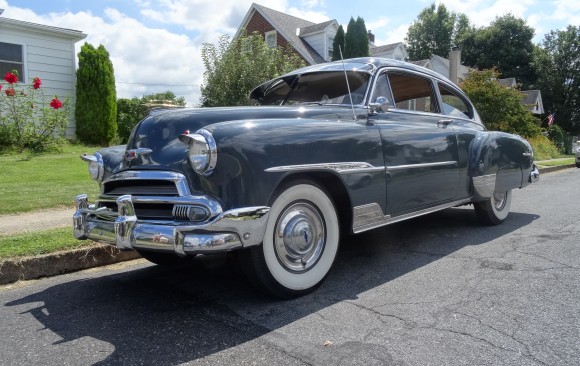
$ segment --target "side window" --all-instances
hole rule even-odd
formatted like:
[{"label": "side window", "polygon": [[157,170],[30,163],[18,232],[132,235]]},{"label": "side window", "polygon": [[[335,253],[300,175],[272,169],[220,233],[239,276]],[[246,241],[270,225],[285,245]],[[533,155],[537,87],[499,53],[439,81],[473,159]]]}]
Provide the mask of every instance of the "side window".
[{"label": "side window", "polygon": [[265,33],[265,42],[269,48],[276,48],[277,46],[277,31],[273,30],[274,31],[269,31]]},{"label": "side window", "polygon": [[432,84],[429,79],[411,74],[399,72],[389,72],[388,77],[394,100],[395,108],[399,109],[424,112],[439,113],[440,110],[433,92]]},{"label": "side window", "polygon": [[456,92],[439,83],[438,86],[442,101],[442,113],[455,117],[468,118],[473,118],[473,113],[468,103],[466,103],[464,99],[458,96]]},{"label": "side window", "polygon": [[11,72],[16,69],[19,75],[19,80],[22,81],[26,80],[24,73],[23,50],[23,45],[0,42],[0,75],[3,77],[7,72]]},{"label": "side window", "polygon": [[378,97],[386,97],[389,102],[390,107],[393,107],[393,98],[391,94],[386,73],[383,73],[377,78],[371,99],[370,100],[371,103],[375,102]]}]

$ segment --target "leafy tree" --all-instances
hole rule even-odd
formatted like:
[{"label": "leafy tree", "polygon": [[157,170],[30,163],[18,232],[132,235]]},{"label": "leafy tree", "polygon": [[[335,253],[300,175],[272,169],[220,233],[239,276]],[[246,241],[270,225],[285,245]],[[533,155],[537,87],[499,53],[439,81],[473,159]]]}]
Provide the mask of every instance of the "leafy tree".
[{"label": "leafy tree", "polygon": [[542,93],[544,107],[547,112],[555,113],[555,122],[567,132],[573,135],[580,134],[580,26],[570,26],[565,30],[555,30],[545,35],[541,48],[536,49],[533,57],[538,77],[538,85]]},{"label": "leafy tree", "polygon": [[122,143],[126,143],[132,130],[137,124],[141,120],[146,117],[150,109],[149,103],[154,103],[153,104],[161,102],[165,104],[169,103],[176,106],[185,106],[185,101],[184,97],[178,97],[171,91],[167,91],[143,96],[140,98],[134,97],[130,99],[121,98],[117,100],[117,113],[118,135]]},{"label": "leafy tree", "polygon": [[407,51],[410,60],[418,60],[431,58],[432,53],[446,58],[453,45],[457,45],[459,41],[470,28],[469,20],[465,14],[449,12],[443,3],[436,6],[434,2],[431,6],[424,9],[420,12],[417,18],[409,28],[405,40],[407,44]]},{"label": "leafy tree", "polygon": [[268,80],[304,65],[304,61],[292,51],[275,48],[269,48],[264,41],[263,37],[257,33],[243,35],[233,40],[226,35],[222,36],[217,45],[207,43],[202,46],[202,59],[205,67],[204,82],[201,88],[201,106],[206,107],[242,105],[251,105],[253,101],[249,100],[249,92],[255,87]]},{"label": "leafy tree", "polygon": [[116,114],[117,105],[114,73],[113,66],[109,58],[109,54],[102,44],[96,49],[90,43],[85,43],[78,54],[79,60],[79,66],[77,73],[75,119],[76,123],[76,134],[80,141],[91,144],[108,145],[113,141],[116,136],[117,129]]},{"label": "leafy tree", "polygon": [[344,53],[345,47],[345,35],[344,28],[340,24],[337,31],[337,32],[333,41],[333,52],[332,61],[340,60],[341,51],[343,53]]},{"label": "leafy tree", "polygon": [[487,27],[468,30],[461,38],[460,45],[462,52],[462,61],[468,66],[481,69],[496,68],[504,78],[513,77],[526,89],[535,83],[535,74],[530,65],[532,58],[534,29],[526,24],[525,20],[513,16],[509,14],[498,18]]},{"label": "leafy tree", "polygon": [[368,33],[365,24],[364,19],[358,16],[356,22],[352,16],[347,27],[347,31],[345,37],[344,51],[343,54],[344,58],[366,57],[370,55],[369,46]]},{"label": "leafy tree", "polygon": [[540,121],[532,115],[525,105],[522,104],[523,99],[523,95],[519,90],[505,87],[500,84],[497,80],[500,76],[499,71],[491,69],[492,70],[474,71],[469,72],[465,80],[460,83],[460,86],[469,97],[475,106],[486,127],[490,130],[498,130],[518,134],[524,137],[531,137],[539,135],[541,131],[540,126]]}]

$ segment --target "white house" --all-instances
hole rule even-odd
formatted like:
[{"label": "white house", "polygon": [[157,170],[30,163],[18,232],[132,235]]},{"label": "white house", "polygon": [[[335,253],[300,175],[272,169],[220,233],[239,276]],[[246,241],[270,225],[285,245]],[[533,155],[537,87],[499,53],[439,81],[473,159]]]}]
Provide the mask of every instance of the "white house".
[{"label": "white house", "polygon": [[[76,77],[75,44],[88,36],[80,31],[49,26],[10,19],[0,16],[0,73],[2,80],[6,73],[15,69],[18,71],[20,81],[26,84],[31,83],[34,77],[39,77],[42,81],[42,88],[46,96],[56,95],[62,100],[69,97],[74,108]],[[67,137],[74,137],[74,122],[71,118],[67,131]]]}]

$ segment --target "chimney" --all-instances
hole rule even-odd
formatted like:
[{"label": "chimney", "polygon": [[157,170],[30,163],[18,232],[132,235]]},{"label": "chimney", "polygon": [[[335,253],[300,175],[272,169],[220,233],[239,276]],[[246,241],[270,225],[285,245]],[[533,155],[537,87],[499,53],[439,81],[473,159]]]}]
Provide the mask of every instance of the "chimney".
[{"label": "chimney", "polygon": [[459,80],[459,71],[461,59],[461,52],[459,48],[457,47],[452,47],[452,49],[449,54],[449,78],[453,83],[458,84]]},{"label": "chimney", "polygon": [[370,44],[374,45],[375,41],[375,36],[370,29],[369,31],[368,29],[368,37]]}]

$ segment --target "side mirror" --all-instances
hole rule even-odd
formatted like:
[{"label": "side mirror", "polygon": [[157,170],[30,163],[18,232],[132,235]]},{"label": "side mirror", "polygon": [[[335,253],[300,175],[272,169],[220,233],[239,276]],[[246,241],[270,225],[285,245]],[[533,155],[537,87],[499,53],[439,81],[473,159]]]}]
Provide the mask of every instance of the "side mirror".
[{"label": "side mirror", "polygon": [[389,106],[389,102],[387,98],[382,96],[379,96],[374,103],[370,103],[369,106],[369,110],[370,108],[369,114],[372,115],[376,114],[380,112],[384,112],[388,111]]}]

